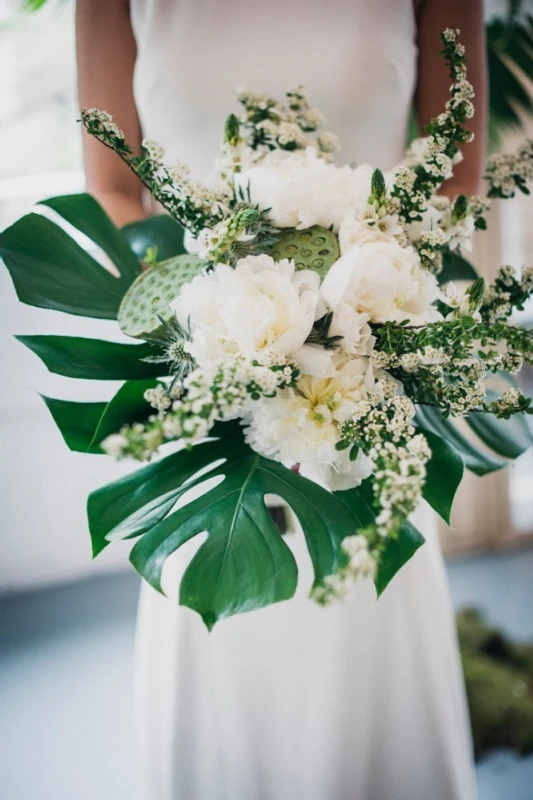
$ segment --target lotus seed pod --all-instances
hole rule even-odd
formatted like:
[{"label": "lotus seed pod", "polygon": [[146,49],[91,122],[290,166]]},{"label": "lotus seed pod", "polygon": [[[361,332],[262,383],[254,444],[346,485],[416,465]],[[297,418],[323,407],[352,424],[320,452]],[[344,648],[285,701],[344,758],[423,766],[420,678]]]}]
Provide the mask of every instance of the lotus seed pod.
[{"label": "lotus seed pod", "polygon": [[135,338],[150,338],[160,336],[164,333],[159,317],[168,320],[172,319],[173,313],[169,304],[175,299],[183,285],[202,272],[203,263],[198,256],[183,254],[162,262],[150,268],[137,277],[126,293],[121,303],[118,314],[118,322],[122,333]]},{"label": "lotus seed pod", "polygon": [[340,249],[338,239],[335,233],[319,226],[314,226],[304,230],[288,229],[282,230],[277,240],[271,247],[269,251],[274,260],[290,259],[294,261],[297,270],[310,269],[318,273],[323,281],[330,268],[340,257]]}]

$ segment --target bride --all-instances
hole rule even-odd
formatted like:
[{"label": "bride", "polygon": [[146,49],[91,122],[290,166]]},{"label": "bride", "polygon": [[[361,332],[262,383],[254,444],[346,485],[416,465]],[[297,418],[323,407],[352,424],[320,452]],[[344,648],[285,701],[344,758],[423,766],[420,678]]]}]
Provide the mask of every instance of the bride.
[{"label": "bride", "polygon": [[[138,723],[151,800],[413,800],[471,800],[475,796],[469,730],[452,613],[433,516],[421,507],[414,520],[428,540],[377,602],[371,582],[359,582],[348,601],[324,609],[306,599],[312,576],[302,534],[297,529],[286,536],[301,569],[296,599],[224,621],[209,635],[199,617],[143,585],[139,610],[137,679]],[[77,22],[80,105],[110,111],[132,145],[145,136],[161,141],[170,159],[185,159],[199,177],[206,174],[220,138],[232,90],[243,82],[255,90],[281,96],[288,86],[304,82],[314,104],[324,112],[331,128],[341,135],[343,161],[367,162],[386,169],[401,160],[411,104],[422,125],[444,108],[450,82],[438,55],[440,31],[458,26],[469,56],[469,76],[477,90],[476,139],[444,190],[450,195],[478,192],[483,154],[483,100],[484,88],[482,0],[330,0],[111,0],[77,0]],[[116,156],[94,141],[85,141],[87,185],[119,226],[147,215],[141,185]],[[178,553],[166,576],[167,593],[176,597],[181,557]]]}]

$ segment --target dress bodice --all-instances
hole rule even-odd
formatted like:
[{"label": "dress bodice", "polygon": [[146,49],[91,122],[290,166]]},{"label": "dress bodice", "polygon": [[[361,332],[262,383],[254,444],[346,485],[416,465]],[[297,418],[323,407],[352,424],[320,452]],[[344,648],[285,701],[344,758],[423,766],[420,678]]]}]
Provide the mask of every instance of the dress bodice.
[{"label": "dress bodice", "polygon": [[305,84],[311,103],[326,115],[327,127],[339,135],[342,147],[338,158],[344,162],[368,162],[386,169],[401,159],[416,73],[415,19],[412,0],[267,0],[131,0],[132,23],[138,49],[134,81],[135,96],[144,135],[159,141],[167,151],[169,159],[181,158],[189,163],[197,178],[207,175],[219,150],[226,115],[237,107],[232,95],[236,87],[244,84],[253,90],[282,98],[285,89],[296,84]]}]

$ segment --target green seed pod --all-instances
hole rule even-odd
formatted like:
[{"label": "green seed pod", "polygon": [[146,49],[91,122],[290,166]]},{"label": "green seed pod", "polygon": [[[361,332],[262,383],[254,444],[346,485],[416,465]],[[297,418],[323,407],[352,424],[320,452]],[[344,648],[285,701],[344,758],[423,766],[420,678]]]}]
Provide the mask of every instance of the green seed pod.
[{"label": "green seed pod", "polygon": [[340,249],[337,235],[329,230],[316,225],[305,230],[283,229],[277,240],[267,252],[276,260],[289,259],[294,260],[297,270],[310,269],[318,273],[323,281],[331,266],[340,258]]},{"label": "green seed pod", "polygon": [[202,272],[203,263],[198,256],[184,254],[159,263],[138,276],[126,293],[121,303],[118,314],[118,323],[123,334],[136,338],[156,337],[164,333],[159,317],[169,321],[174,316],[169,304],[175,299],[183,285]]}]

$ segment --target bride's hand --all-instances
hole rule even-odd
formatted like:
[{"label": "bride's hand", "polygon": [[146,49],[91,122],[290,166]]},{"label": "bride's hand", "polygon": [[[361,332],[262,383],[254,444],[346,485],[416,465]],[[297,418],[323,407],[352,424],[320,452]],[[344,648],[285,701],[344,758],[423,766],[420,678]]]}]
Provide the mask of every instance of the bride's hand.
[{"label": "bride's hand", "polygon": [[300,468],[300,464],[296,464],[291,467],[291,471],[296,472],[294,473],[299,473]]}]

